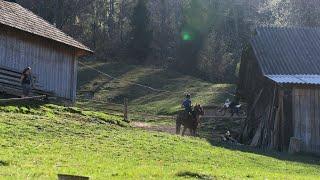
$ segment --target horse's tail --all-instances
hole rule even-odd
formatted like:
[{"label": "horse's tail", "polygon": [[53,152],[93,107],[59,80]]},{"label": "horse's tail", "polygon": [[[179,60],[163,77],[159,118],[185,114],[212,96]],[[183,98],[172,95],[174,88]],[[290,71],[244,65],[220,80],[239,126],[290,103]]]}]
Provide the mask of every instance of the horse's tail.
[{"label": "horse's tail", "polygon": [[181,120],[181,115],[179,112],[176,118],[176,134],[180,134],[181,124],[182,126],[182,120],[181,122],[182,118]]}]

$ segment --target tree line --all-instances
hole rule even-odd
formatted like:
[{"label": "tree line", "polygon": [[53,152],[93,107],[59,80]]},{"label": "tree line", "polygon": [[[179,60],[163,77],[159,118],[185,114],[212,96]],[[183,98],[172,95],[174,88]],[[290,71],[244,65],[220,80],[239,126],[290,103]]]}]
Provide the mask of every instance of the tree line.
[{"label": "tree line", "polygon": [[254,31],[255,27],[271,25],[278,26],[302,26],[315,27],[319,25],[320,14],[318,10],[320,2],[316,1],[292,0],[67,0],[48,0],[44,1],[32,0],[15,0],[20,4],[29,9],[72,36],[83,42],[95,51],[95,58],[106,61],[121,61],[129,63],[153,65],[172,69],[208,80],[219,82],[232,82],[236,80],[239,63],[242,53]]}]

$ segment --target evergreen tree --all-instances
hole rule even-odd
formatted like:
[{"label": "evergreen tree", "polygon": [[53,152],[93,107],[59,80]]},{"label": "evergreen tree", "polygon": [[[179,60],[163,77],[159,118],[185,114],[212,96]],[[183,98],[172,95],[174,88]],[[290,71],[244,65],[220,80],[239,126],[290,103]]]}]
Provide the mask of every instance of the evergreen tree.
[{"label": "evergreen tree", "polygon": [[145,61],[150,51],[150,46],[152,39],[152,32],[149,25],[150,21],[150,14],[147,7],[147,0],[138,0],[138,1],[134,9],[133,14],[131,19],[132,31],[132,37],[130,47],[130,53],[131,55],[134,59],[134,63],[141,63]]},{"label": "evergreen tree", "polygon": [[205,39],[207,35],[209,30],[208,17],[206,16],[207,10],[205,6],[207,1],[190,0],[190,2],[186,4],[183,10],[184,17],[183,18],[180,29],[181,35],[181,39],[178,50],[178,58],[174,66],[181,72],[194,75],[199,73],[197,69],[196,70],[197,60],[200,52],[203,47]]}]

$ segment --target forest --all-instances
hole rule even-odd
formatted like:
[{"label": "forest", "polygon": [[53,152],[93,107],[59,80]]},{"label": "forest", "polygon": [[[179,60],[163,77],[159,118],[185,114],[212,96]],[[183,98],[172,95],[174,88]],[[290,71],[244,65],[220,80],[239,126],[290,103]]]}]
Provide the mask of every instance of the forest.
[{"label": "forest", "polygon": [[319,25],[320,14],[317,8],[320,2],[316,1],[292,0],[67,0],[48,0],[44,1],[30,0],[17,0],[16,2],[29,9],[72,36],[86,44],[95,51],[94,57],[88,57],[88,59],[96,59],[106,61],[113,61],[137,64],[150,65],[165,68],[171,68],[181,72],[214,82],[236,82],[237,74],[242,53],[257,26],[306,26],[311,27]]}]

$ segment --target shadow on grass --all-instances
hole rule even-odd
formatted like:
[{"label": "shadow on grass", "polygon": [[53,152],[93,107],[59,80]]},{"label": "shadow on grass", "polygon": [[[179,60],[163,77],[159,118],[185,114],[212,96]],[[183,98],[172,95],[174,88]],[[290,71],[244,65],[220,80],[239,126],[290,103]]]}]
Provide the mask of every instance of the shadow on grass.
[{"label": "shadow on grass", "polygon": [[179,172],[176,176],[183,178],[192,178],[204,180],[212,180],[216,178],[208,175],[197,173],[186,171],[183,172]]},{"label": "shadow on grass", "polygon": [[[169,105],[164,103],[170,103],[170,105],[175,102],[178,106],[183,99],[186,92],[191,93],[193,97],[198,98],[206,95],[200,93],[206,93],[211,91],[207,88],[212,88],[212,83],[207,82],[200,80],[174,72],[171,72],[167,70],[159,70],[154,72],[146,74],[137,78],[138,79],[134,82],[144,85],[160,90],[164,90],[168,92],[160,92],[149,89],[132,84],[129,84],[118,93],[113,99],[116,104],[125,97],[129,99],[129,101],[141,104],[150,104],[150,102],[157,103],[155,102],[163,103],[163,108],[167,109]],[[210,94],[204,100],[212,102],[217,100],[223,102],[226,95],[222,93],[214,95]],[[158,115],[171,115],[173,114],[168,114],[164,111],[159,110]],[[195,104],[197,101],[195,99]]]},{"label": "shadow on grass", "polygon": [[[119,63],[104,63],[103,65],[103,62],[96,61],[97,64],[101,63],[100,65],[96,67],[91,64],[88,64],[91,66],[95,68],[100,71],[104,72],[111,75],[115,77],[119,76],[135,68],[133,67],[135,66],[130,66]],[[80,87],[98,78],[98,77],[102,75],[98,72],[92,69],[84,67],[83,67],[79,70],[78,77],[78,87]]]},{"label": "shadow on grass", "polygon": [[286,161],[296,162],[301,163],[315,165],[320,165],[320,156],[316,155],[308,154],[301,154],[291,155],[286,152],[281,152],[273,150],[265,149],[261,149],[244,145],[235,145],[224,143],[209,141],[213,146],[220,147],[235,151],[240,151],[242,152],[255,154],[265,156],[271,157],[279,160]]},{"label": "shadow on grass", "polygon": [[[164,87],[170,84],[170,80],[171,76],[167,74],[170,74],[164,70],[162,71],[158,71],[154,72],[138,77],[135,83],[140,84],[147,86],[149,86],[156,89],[167,89]],[[124,97],[128,98],[131,101],[139,99],[144,97],[148,94],[154,94],[154,95],[151,100],[149,96],[147,100],[151,101],[163,99],[163,97],[159,97],[159,92],[155,91],[152,90],[147,88],[132,84],[128,84],[122,91],[122,92],[115,97],[114,98],[115,100],[120,99]]]},{"label": "shadow on grass", "polygon": [[15,106],[19,108],[22,107],[28,107],[37,109],[38,108],[42,106],[43,105],[48,104],[48,101],[42,100],[44,101],[36,100],[26,100],[22,101],[9,102],[5,103],[0,103],[0,105],[5,107],[6,106]]},{"label": "shadow on grass", "polygon": [[0,166],[9,166],[9,163],[5,161],[1,160],[0,161]]}]

